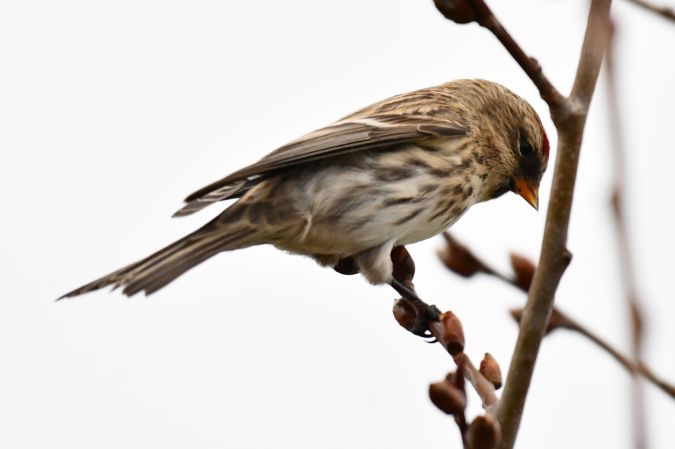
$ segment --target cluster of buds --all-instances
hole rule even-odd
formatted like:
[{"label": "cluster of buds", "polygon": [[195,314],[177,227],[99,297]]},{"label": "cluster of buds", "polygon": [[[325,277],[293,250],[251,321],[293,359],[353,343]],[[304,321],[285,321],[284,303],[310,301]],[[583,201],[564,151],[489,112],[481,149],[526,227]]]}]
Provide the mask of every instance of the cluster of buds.
[{"label": "cluster of buds", "polygon": [[465,377],[470,380],[485,404],[489,402],[488,396],[494,397],[494,391],[502,386],[502,375],[498,364],[492,355],[486,353],[477,371],[464,352],[465,340],[462,324],[458,317],[449,310],[440,315],[439,320],[431,325],[433,329],[433,334],[452,356],[458,368],[456,372],[449,373],[443,381],[434,383],[429,386],[429,397],[433,404],[443,412],[453,416],[460,430],[465,448],[476,449],[492,449],[498,445],[500,438],[500,427],[493,415],[488,414],[476,417],[469,426],[466,421],[465,412],[467,403]]},{"label": "cluster of buds", "polygon": [[494,416],[490,414],[476,416],[471,423],[467,425],[465,414],[467,402],[463,369],[459,367],[457,371],[449,373],[444,380],[429,385],[429,398],[438,409],[447,414],[453,416],[460,430],[465,449],[492,449],[497,446],[501,438],[500,427]]},{"label": "cluster of buds", "polygon": [[[466,420],[465,411],[467,404],[465,378],[471,382],[489,411],[496,401],[495,390],[500,388],[502,384],[501,370],[494,357],[486,353],[477,370],[464,353],[465,339],[462,322],[451,310],[436,315],[427,323],[431,333],[453,358],[457,366],[457,371],[448,374],[443,381],[434,383],[429,386],[429,397],[433,404],[444,413],[453,416],[460,430],[465,448],[476,449],[493,449],[500,441],[500,430],[498,422],[491,412],[476,417],[469,425]],[[497,274],[464,246],[445,233],[447,245],[440,253],[440,257],[449,269],[465,277],[470,277],[477,273]],[[417,298],[402,298],[394,303],[393,314],[398,323],[408,331],[414,331],[420,320],[419,314],[425,314],[424,303]],[[393,248],[391,255],[395,279],[412,287],[415,265],[410,255],[403,246]],[[514,282],[529,286],[527,263],[525,259],[513,256],[512,261],[516,275]],[[345,262],[336,266],[336,270],[346,274],[352,271],[350,264]],[[429,310],[436,309],[432,306],[427,306]]]}]

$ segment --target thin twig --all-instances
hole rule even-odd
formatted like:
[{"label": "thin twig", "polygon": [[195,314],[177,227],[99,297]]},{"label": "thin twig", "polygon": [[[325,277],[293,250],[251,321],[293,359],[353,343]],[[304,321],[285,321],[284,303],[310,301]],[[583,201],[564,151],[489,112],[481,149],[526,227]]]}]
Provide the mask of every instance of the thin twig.
[{"label": "thin twig", "polygon": [[644,0],[629,0],[629,2],[648,11],[655,13],[660,16],[666,19],[670,20],[675,21],[675,12],[672,8],[658,5],[652,3]]},{"label": "thin twig", "polygon": [[636,362],[631,360],[622,354],[603,339],[579,323],[564,314],[558,310],[557,313],[561,315],[566,322],[559,327],[574,331],[586,337],[600,347],[609,354],[631,373],[635,375],[641,375],[663,391],[671,397],[675,399],[675,387],[667,382],[659,378],[654,372],[641,362]]},{"label": "thin twig", "polygon": [[[589,340],[611,356],[632,375],[641,376],[650,382],[672,398],[675,399],[675,386],[660,378],[648,367],[644,363],[634,361],[609,344],[606,340],[596,334],[555,307],[547,328],[547,334],[557,329],[564,329],[573,331],[589,339]],[[514,309],[510,313],[516,321],[520,321],[523,312],[522,309]]]},{"label": "thin twig", "polygon": [[[488,413],[494,413],[496,404],[498,403],[498,398],[494,386],[480,372],[464,352],[460,352],[452,355],[454,362],[463,374],[465,378],[473,387],[481,399],[483,407]],[[429,329],[436,339],[442,343],[442,337],[445,330],[439,321],[430,323]],[[445,345],[444,347],[451,353]]]},{"label": "thin twig", "polygon": [[[609,107],[610,135],[614,165],[614,178],[611,202],[617,234],[617,245],[619,249],[619,261],[627,309],[629,313],[631,336],[631,355],[635,363],[641,364],[642,360],[643,323],[640,302],[637,292],[633,266],[633,260],[626,223],[624,204],[624,190],[627,184],[627,173],[625,167],[625,152],[619,108],[618,93],[616,86],[614,59],[615,28],[614,26],[608,43],[606,64],[607,90]],[[646,417],[643,388],[638,377],[634,376],[631,383],[631,402],[630,413],[632,414],[634,447],[638,449],[644,449],[648,448],[646,430]]]},{"label": "thin twig", "polygon": [[482,26],[491,31],[493,35],[497,38],[525,72],[539,90],[541,96],[551,108],[553,110],[558,110],[563,108],[566,103],[566,99],[555,87],[544,74],[541,66],[536,59],[527,55],[493,13],[486,3],[482,0],[469,0],[477,15],[476,21]]}]

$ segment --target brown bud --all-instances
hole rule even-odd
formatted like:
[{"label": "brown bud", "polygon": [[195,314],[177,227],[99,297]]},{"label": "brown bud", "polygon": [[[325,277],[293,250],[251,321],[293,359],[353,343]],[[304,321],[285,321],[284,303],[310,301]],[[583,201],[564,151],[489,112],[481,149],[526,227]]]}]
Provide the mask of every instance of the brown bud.
[{"label": "brown bud", "polygon": [[347,257],[339,260],[337,264],[334,266],[334,270],[339,273],[345,275],[351,275],[359,273],[359,268],[355,261],[352,257]]},{"label": "brown bud", "polygon": [[445,232],[443,235],[446,241],[446,247],[440,250],[438,254],[445,266],[452,271],[464,277],[470,277],[479,272],[490,272],[483,263],[475,257],[471,251],[452,237],[449,233]]},{"label": "brown bud", "polygon": [[395,302],[392,310],[395,318],[398,323],[406,330],[410,331],[414,328],[416,317],[416,312],[415,310],[406,299],[402,298]]},{"label": "brown bud", "polygon": [[534,264],[527,258],[512,252],[510,256],[511,260],[511,264],[515,274],[514,282],[520,289],[527,292],[531,284],[536,268]]},{"label": "brown bud", "polygon": [[485,415],[481,416],[477,416],[470,425],[467,435],[467,447],[471,449],[493,449],[498,445],[501,438],[500,426],[497,420],[491,415]]},{"label": "brown bud", "polygon": [[458,317],[452,311],[448,311],[440,314],[439,321],[443,328],[443,333],[440,341],[453,356],[463,351],[465,342],[462,324]]},{"label": "brown bud", "polygon": [[430,384],[429,389],[429,395],[430,399],[435,406],[445,413],[451,415],[463,412],[466,407],[466,397],[463,391],[445,381]]},{"label": "brown bud", "polygon": [[460,24],[464,24],[472,22],[476,19],[476,14],[470,2],[466,0],[434,0],[435,5],[440,12],[448,19]]},{"label": "brown bud", "polygon": [[390,256],[393,263],[393,277],[401,282],[407,283],[412,281],[415,273],[415,265],[414,261],[405,247],[406,246],[397,246],[392,249]]},{"label": "brown bud", "polygon": [[479,371],[488,381],[492,383],[495,389],[499,389],[502,385],[502,376],[500,368],[495,358],[489,353],[485,353],[483,360],[481,361]]}]

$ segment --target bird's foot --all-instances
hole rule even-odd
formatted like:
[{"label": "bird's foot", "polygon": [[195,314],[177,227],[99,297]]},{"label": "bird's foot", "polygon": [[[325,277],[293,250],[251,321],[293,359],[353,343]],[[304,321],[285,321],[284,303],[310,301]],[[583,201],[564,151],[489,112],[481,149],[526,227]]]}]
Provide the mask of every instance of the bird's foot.
[{"label": "bird's foot", "polygon": [[394,279],[389,283],[408,303],[414,311],[415,317],[413,322],[407,329],[412,333],[421,337],[431,339],[430,343],[436,342],[429,328],[431,322],[438,320],[442,312],[434,305],[429,305],[421,299],[410,285]]}]

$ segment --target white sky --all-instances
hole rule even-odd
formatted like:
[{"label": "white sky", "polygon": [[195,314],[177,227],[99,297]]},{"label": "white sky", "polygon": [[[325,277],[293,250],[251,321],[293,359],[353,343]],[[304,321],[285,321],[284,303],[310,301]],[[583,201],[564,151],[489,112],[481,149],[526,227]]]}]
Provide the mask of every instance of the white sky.
[{"label": "white sky", "polygon": [[[10,448],[166,448],[353,447],[426,448],[461,447],[454,423],[428,403],[427,387],[454,366],[438,345],[428,345],[399,328],[390,315],[392,291],[371,286],[358,277],[341,277],[306,260],[263,247],[215,257],[149,299],[123,299],[119,293],[101,292],[67,302],[53,303],[60,294],[139,258],[197,227],[220,208],[177,221],[168,218],[186,194],[256,159],[289,140],[380,98],[457,78],[479,77],[501,82],[531,101],[542,115],[554,143],[556,139],[544,104],[522,72],[486,30],[447,23],[429,1],[353,0],[322,2],[303,0],[239,2],[138,0],[109,2],[8,0],[0,3],[0,186],[4,200],[0,241],[0,446]],[[620,49],[619,71],[629,164],[629,210],[640,290],[645,300],[648,363],[659,373],[675,381],[675,305],[672,285],[675,218],[672,214],[673,119],[675,26],[618,1],[615,6]],[[631,447],[628,406],[628,376],[610,358],[576,335],[560,332],[545,340],[519,436],[519,448]],[[601,82],[587,127],[568,243],[575,257],[559,288],[558,306],[620,347],[628,348],[627,317],[619,285],[613,229],[607,204],[611,175],[604,87]],[[435,259],[439,238],[410,247],[417,264],[416,284],[422,297],[459,314],[465,326],[468,353],[477,363],[485,351],[493,353],[506,373],[517,331],[506,311],[523,303],[522,294],[489,278],[466,281],[446,272]],[[492,2],[501,19],[564,93],[570,88],[585,21],[585,1]],[[509,250],[537,257],[545,214],[537,214],[514,194],[472,209],[452,230],[487,259],[507,271]],[[651,449],[671,449],[675,403],[647,386]],[[550,172],[542,183],[542,210],[547,206]],[[479,410],[477,398],[470,397],[472,415]]]}]

